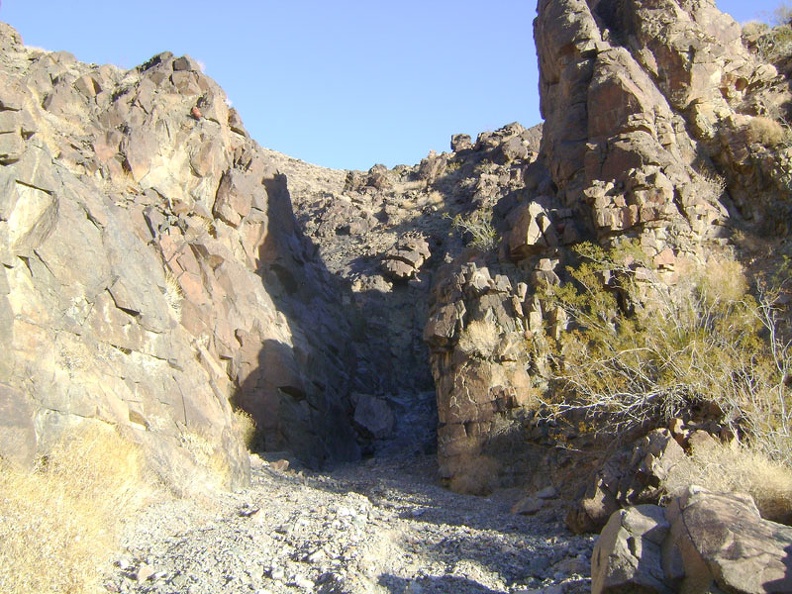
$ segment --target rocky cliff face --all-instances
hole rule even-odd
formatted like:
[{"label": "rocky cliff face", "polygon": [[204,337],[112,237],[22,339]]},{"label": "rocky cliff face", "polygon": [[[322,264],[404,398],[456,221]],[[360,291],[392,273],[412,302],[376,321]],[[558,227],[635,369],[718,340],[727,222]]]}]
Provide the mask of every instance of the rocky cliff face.
[{"label": "rocky cliff face", "polygon": [[546,121],[542,152],[561,201],[577,210],[599,237],[631,231],[640,235],[647,248],[660,250],[669,243],[684,249],[687,238],[704,239],[717,235],[718,223],[728,217],[724,196],[701,193],[701,178],[716,170],[729,180],[729,196],[746,219],[760,217],[763,203],[755,197],[788,191],[771,150],[780,141],[756,134],[763,121],[756,122],[756,116],[777,115],[789,97],[774,66],[760,63],[741,43],[741,26],[717,10],[714,2],[606,2],[540,2],[534,28],[541,71],[541,106]]},{"label": "rocky cliff face", "polygon": [[230,399],[253,415],[266,448],[288,449],[315,465],[359,456],[348,408],[349,328],[333,290],[333,281],[297,228],[286,179],[247,134],[236,112],[227,106],[224,94],[190,58],[161,54],[132,71],[82,64],[66,53],[48,53],[25,48],[13,30],[3,25],[0,76],[0,260],[0,334],[4,349],[0,371],[4,431],[0,439],[0,455],[29,464],[67,427],[89,420],[113,424],[145,447],[152,465],[177,488],[204,466],[212,474],[221,469],[231,486],[246,482],[248,457],[233,422]]},{"label": "rocky cliff face", "polygon": [[426,336],[432,349],[439,413],[438,447],[442,473],[462,489],[479,491],[515,478],[540,486],[548,480],[569,485],[595,467],[598,447],[571,422],[565,428],[542,416],[543,403],[554,398],[553,374],[565,358],[563,335],[575,330],[564,309],[542,298],[544,287],[569,285],[569,269],[577,260],[572,248],[584,240],[608,248],[633,250],[647,267],[639,270],[633,257],[626,265],[631,275],[651,272],[652,281],[669,287],[720,258],[736,258],[750,267],[756,256],[748,245],[785,235],[789,190],[783,111],[790,99],[787,83],[772,65],[762,62],[742,45],[740,27],[711,2],[549,1],[540,1],[534,27],[541,75],[540,90],[544,124],[539,155],[515,167],[516,184],[496,200],[495,218],[503,239],[499,249],[470,262],[463,258],[451,264],[435,285]]}]

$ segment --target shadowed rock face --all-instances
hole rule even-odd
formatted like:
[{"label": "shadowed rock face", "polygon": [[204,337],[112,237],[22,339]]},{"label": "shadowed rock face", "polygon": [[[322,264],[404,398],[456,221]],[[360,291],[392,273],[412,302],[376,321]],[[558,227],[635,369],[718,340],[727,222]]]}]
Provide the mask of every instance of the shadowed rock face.
[{"label": "shadowed rock face", "polygon": [[190,58],[161,54],[132,71],[81,64],[69,54],[26,49],[15,32],[4,24],[0,30],[0,305],[0,340],[4,346],[0,370],[4,432],[0,442],[0,455],[30,464],[65,428],[88,420],[112,424],[146,447],[151,462],[175,487],[201,476],[195,443],[228,470],[231,486],[247,481],[247,456],[232,423],[231,396],[254,415],[267,448],[290,449],[312,465],[359,456],[345,404],[349,369],[348,329],[327,273],[297,229],[285,176],[278,173],[262,150],[250,138],[220,89]]}]

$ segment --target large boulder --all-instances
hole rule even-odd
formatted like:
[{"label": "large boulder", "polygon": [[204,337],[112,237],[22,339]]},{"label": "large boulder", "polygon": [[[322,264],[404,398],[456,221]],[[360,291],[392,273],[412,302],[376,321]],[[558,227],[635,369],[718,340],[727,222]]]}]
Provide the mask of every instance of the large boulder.
[{"label": "large boulder", "polygon": [[667,594],[675,592],[727,592],[737,594],[779,593],[792,591],[792,560],[788,554],[792,543],[792,528],[762,519],[751,497],[743,494],[719,494],[692,487],[687,493],[673,501],[667,509],[651,505],[637,506],[615,512],[602,532],[592,555],[592,594],[631,592]]}]

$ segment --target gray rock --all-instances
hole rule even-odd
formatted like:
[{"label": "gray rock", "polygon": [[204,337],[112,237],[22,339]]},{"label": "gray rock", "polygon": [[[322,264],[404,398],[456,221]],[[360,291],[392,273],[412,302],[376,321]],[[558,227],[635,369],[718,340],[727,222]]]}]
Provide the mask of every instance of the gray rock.
[{"label": "gray rock", "polygon": [[452,136],[450,146],[451,144],[451,150],[455,152],[459,152],[472,149],[473,145],[470,135],[464,134],[456,134]]},{"label": "gray rock", "polygon": [[0,383],[0,456],[23,467],[32,468],[35,461],[37,450],[37,438],[34,423],[34,412],[28,398],[22,393],[10,386]]},{"label": "gray rock", "polygon": [[678,590],[667,584],[663,566],[662,545],[670,531],[670,525],[660,507],[649,505],[642,505],[619,511],[613,514],[600,535],[593,553],[591,569],[592,581],[592,594],[599,594],[632,591],[662,594],[672,594]]},{"label": "gray rock", "polygon": [[673,501],[667,509],[651,505],[641,505],[616,512],[601,533],[592,555],[592,594],[634,591],[666,593],[680,592],[727,592],[753,594],[790,591],[792,587],[792,562],[788,554],[792,541],[792,528],[762,519],[752,499],[743,494],[717,494],[692,486],[687,493]]},{"label": "gray rock", "polygon": [[421,269],[424,263],[431,255],[428,243],[421,235],[405,235],[384,254],[382,265],[383,271],[394,280],[404,280],[414,277]]},{"label": "gray rock", "polygon": [[663,494],[662,484],[670,469],[685,456],[685,452],[668,429],[656,429],[634,443],[616,452],[601,465],[601,469],[588,487],[585,495],[567,517],[568,526],[578,532],[583,532],[600,530],[618,508],[639,503],[657,503]]},{"label": "gray rock", "polygon": [[675,547],[681,557],[685,575],[681,588],[691,592],[693,588],[717,586],[726,592],[743,593],[763,593],[792,591],[792,560],[788,554],[792,543],[792,528],[762,519],[751,497],[743,494],[718,494],[692,487],[686,494],[674,501],[667,511]]},{"label": "gray rock", "polygon": [[541,499],[537,497],[526,497],[517,502],[512,508],[512,513],[523,515],[534,515],[543,509],[546,503]]},{"label": "gray rock", "polygon": [[357,395],[358,400],[355,408],[354,421],[359,426],[376,439],[385,439],[391,436],[393,432],[395,421],[395,417],[393,411],[387,402],[383,399],[367,395]]}]

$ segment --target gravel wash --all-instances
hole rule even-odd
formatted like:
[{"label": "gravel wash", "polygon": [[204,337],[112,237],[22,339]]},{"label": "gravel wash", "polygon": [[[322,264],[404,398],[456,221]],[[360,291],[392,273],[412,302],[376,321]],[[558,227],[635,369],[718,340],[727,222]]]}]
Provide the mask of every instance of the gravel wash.
[{"label": "gravel wash", "polygon": [[325,473],[282,471],[253,455],[252,486],[244,491],[194,499],[166,499],[151,504],[125,530],[121,552],[107,572],[104,586],[109,593],[239,593],[275,594],[282,593],[416,594],[531,593],[559,594],[590,592],[589,568],[594,536],[574,536],[563,526],[563,504],[555,499],[531,517],[510,513],[511,506],[526,493],[507,489],[487,498],[455,494],[438,485],[435,462],[432,457],[394,460],[375,459]]}]

